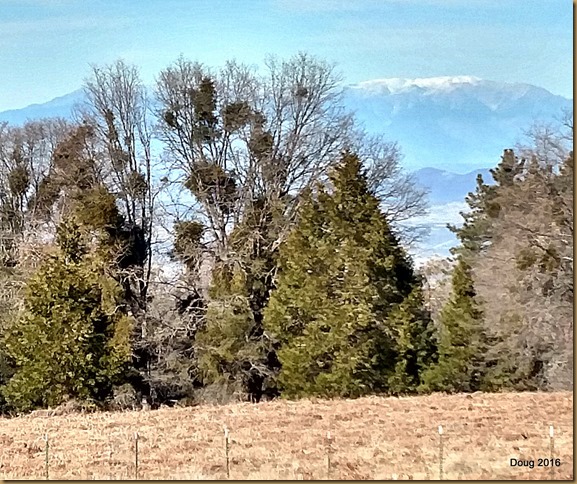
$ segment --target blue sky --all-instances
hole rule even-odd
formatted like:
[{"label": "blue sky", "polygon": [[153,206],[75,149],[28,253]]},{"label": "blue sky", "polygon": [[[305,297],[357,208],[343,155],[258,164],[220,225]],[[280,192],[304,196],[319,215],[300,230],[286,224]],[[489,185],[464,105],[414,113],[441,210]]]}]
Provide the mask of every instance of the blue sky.
[{"label": "blue sky", "polygon": [[336,63],[347,83],[386,77],[430,77],[452,75],[470,75],[498,81],[531,83],[572,98],[572,2],[565,0],[147,0],[0,0],[0,111],[42,102],[77,89],[88,74],[90,64],[104,64],[122,58],[139,66],[145,83],[152,82],[159,71],[181,55],[216,67],[231,57],[258,66],[269,52],[284,57],[302,50]]}]

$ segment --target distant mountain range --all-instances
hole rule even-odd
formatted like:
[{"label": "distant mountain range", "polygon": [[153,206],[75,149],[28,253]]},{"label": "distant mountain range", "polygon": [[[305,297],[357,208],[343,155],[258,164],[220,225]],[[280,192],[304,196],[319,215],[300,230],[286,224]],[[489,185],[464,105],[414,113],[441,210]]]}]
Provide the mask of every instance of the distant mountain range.
[{"label": "distant mountain range", "polygon": [[460,212],[467,211],[468,207],[465,201],[465,197],[476,189],[476,181],[478,174],[482,175],[485,184],[494,184],[493,179],[489,169],[480,169],[471,171],[465,174],[458,174],[436,168],[427,167],[416,171],[413,174],[417,185],[427,190],[430,207],[429,214],[412,218],[406,225],[426,227],[429,232],[427,237],[413,249],[413,255],[418,264],[434,256],[445,257],[450,255],[449,249],[458,243],[456,236],[447,228],[447,224],[458,226],[463,222]]},{"label": "distant mountain range", "polygon": [[28,120],[37,119],[47,117],[55,117],[70,118],[72,114],[72,109],[74,104],[82,100],[84,95],[82,90],[78,89],[70,93],[53,99],[44,103],[32,104],[23,108],[4,111],[0,113],[0,122],[4,121],[14,125],[19,125],[23,124]]},{"label": "distant mountain range", "polygon": [[[572,100],[553,94],[542,88],[528,84],[501,83],[467,76],[412,79],[399,78],[370,80],[344,87],[346,107],[355,112],[358,118],[369,132],[382,133],[389,139],[398,142],[405,156],[404,166],[411,171],[427,167],[433,167],[459,173],[465,173],[475,169],[493,166],[498,162],[503,149],[513,147],[523,133],[533,122],[550,120],[561,114],[563,110],[572,110]],[[82,99],[82,90],[77,90],[50,101],[0,113],[0,121],[7,121],[13,124],[20,124],[29,119],[50,116],[70,117],[73,104]]]},{"label": "distant mountain range", "polygon": [[384,133],[387,138],[398,142],[405,156],[404,166],[413,172],[418,184],[429,190],[430,213],[413,219],[408,223],[429,228],[429,236],[412,251],[417,264],[433,256],[448,256],[450,248],[458,244],[455,235],[446,228],[447,222],[458,226],[463,222],[459,212],[469,209],[464,200],[467,194],[475,189],[477,174],[482,174],[485,183],[493,183],[488,168],[497,165],[505,148],[513,148],[522,138],[523,132],[536,122],[548,122],[560,117],[565,109],[572,112],[572,100],[553,94],[542,88],[527,84],[500,83],[468,76],[413,79],[378,79],[347,86],[345,93],[346,105],[353,110],[369,132]]},{"label": "distant mountain range", "polygon": [[[404,155],[404,165],[407,170],[412,171],[419,185],[429,190],[430,214],[414,218],[410,223],[429,227],[431,235],[413,252],[418,261],[435,255],[446,256],[450,247],[456,244],[455,236],[445,228],[447,223],[458,224],[462,221],[458,211],[466,210],[464,199],[468,192],[474,190],[477,174],[481,172],[486,183],[492,180],[487,168],[497,164],[504,149],[513,147],[521,138],[524,131],[537,121],[549,121],[561,115],[564,110],[572,111],[572,100],[553,94],[542,88],[527,84],[500,83],[468,76],[413,79],[377,79],[346,86],[344,90],[346,107],[354,111],[369,132],[384,134],[387,139],[397,141]],[[28,119],[53,116],[70,117],[73,105],[82,99],[82,91],[78,90],[42,104],[35,104],[19,109],[0,112],[0,121],[7,121],[12,124],[22,124]]]},{"label": "distant mountain range", "polygon": [[460,173],[497,164],[504,149],[513,147],[528,127],[536,121],[547,121],[560,116],[563,110],[572,110],[572,100],[553,94],[542,88],[527,84],[500,83],[467,76],[415,79],[383,79],[363,82],[346,87],[346,104],[365,125],[368,131],[384,133],[388,139],[397,140],[405,156],[405,166],[410,169],[434,167]]},{"label": "distant mountain range", "polygon": [[491,182],[492,178],[489,169],[477,169],[464,174],[459,174],[436,168],[427,167],[418,170],[413,173],[414,178],[419,185],[429,191],[429,203],[434,206],[455,202],[463,202],[468,193],[475,189],[477,175],[481,174],[485,183]]}]

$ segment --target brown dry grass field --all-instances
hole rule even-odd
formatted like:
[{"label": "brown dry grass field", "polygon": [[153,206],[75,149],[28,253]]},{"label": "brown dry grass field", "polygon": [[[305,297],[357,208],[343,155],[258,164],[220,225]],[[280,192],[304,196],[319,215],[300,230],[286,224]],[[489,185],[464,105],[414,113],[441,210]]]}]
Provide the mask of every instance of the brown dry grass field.
[{"label": "brown dry grass field", "polygon": [[[226,479],[223,425],[230,429],[230,479],[325,479],[327,475],[327,430],[332,434],[331,479],[439,479],[439,444],[438,425],[443,425],[444,479],[551,479],[550,469],[537,467],[537,459],[550,457],[549,424],[555,427],[554,453],[561,462],[553,478],[573,480],[573,400],[571,392],[555,393],[517,393],[458,395],[436,395],[400,398],[369,397],[356,400],[323,400],[281,401],[127,412],[46,416],[41,413],[9,419],[0,419],[0,479],[43,479],[45,470],[45,432],[49,437],[49,479],[133,479],[135,475],[134,431],[139,432],[139,479]],[[510,467],[511,457],[535,460],[535,468]]]}]

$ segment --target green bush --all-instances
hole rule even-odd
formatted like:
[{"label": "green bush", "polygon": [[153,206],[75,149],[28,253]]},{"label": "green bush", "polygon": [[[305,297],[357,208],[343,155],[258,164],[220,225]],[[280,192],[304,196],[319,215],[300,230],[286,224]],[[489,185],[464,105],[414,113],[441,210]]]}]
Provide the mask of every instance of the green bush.
[{"label": "green bush", "polygon": [[1,391],[9,405],[17,410],[24,411],[38,407],[55,406],[70,398],[86,401],[102,402],[109,395],[116,378],[120,375],[131,356],[130,339],[132,322],[119,305],[121,290],[117,283],[108,273],[106,264],[93,257],[83,254],[81,236],[76,226],[71,224],[59,228],[60,252],[49,258],[29,281],[26,289],[23,314],[10,326],[4,338],[8,354],[15,362],[16,372]]}]

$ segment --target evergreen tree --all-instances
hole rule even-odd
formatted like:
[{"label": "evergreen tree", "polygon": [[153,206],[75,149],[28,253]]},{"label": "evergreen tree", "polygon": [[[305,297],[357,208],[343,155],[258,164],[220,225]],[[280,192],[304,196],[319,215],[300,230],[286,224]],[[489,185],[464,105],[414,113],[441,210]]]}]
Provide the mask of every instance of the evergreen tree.
[{"label": "evergreen tree", "polygon": [[493,386],[490,381],[483,382],[486,367],[495,364],[485,359],[488,341],[484,327],[482,307],[474,287],[473,267],[502,234],[495,227],[502,210],[502,200],[499,195],[503,188],[511,187],[522,173],[526,162],[517,158],[512,150],[504,150],[501,162],[491,172],[495,184],[487,185],[480,174],[477,179],[476,192],[467,194],[466,201],[469,206],[469,211],[461,214],[465,220],[461,227],[449,226],[461,242],[460,246],[452,250],[457,259],[452,278],[452,295],[441,311],[438,322],[439,361],[427,370],[421,390],[474,391],[484,385]]},{"label": "evergreen tree", "polygon": [[460,213],[464,220],[462,227],[448,226],[451,231],[455,233],[462,245],[456,250],[461,254],[471,263],[470,258],[480,253],[490,245],[493,235],[492,226],[493,222],[499,215],[501,207],[498,197],[499,187],[510,186],[514,183],[516,177],[522,173],[526,161],[517,159],[512,150],[506,149],[503,154],[501,161],[496,168],[490,170],[495,184],[489,185],[484,182],[482,175],[478,174],[475,192],[467,194],[466,201],[469,207],[469,211]]},{"label": "evergreen tree", "polygon": [[123,311],[120,302],[122,292],[118,284],[109,274],[107,262],[89,254],[77,224],[65,223],[59,227],[58,240],[59,250],[57,254],[49,257],[27,284],[23,313],[9,329],[5,337],[8,354],[15,362],[16,372],[2,391],[9,405],[18,410],[28,410],[38,407],[58,405],[70,397],[85,401],[103,402],[110,392],[114,382],[122,373],[131,357],[130,337],[131,320]]},{"label": "evergreen tree", "polygon": [[388,322],[394,334],[396,362],[393,375],[388,379],[389,393],[407,393],[417,391],[421,385],[425,369],[429,367],[436,358],[437,349],[435,344],[433,327],[429,312],[424,306],[424,300],[420,280],[406,299],[391,312]]},{"label": "evergreen tree", "polygon": [[329,176],[332,187],[331,193],[320,186],[316,198],[310,191],[305,195],[298,224],[281,248],[277,289],[273,292],[265,313],[265,329],[272,334],[280,347],[278,354],[282,367],[278,379],[283,394],[290,398],[310,395],[352,397],[379,391],[411,391],[418,381],[422,365],[431,356],[430,342],[419,337],[426,332],[427,319],[423,313],[417,279],[408,258],[379,208],[379,202],[369,189],[358,157],[347,153]]},{"label": "evergreen tree", "polygon": [[203,384],[220,387],[219,392],[228,398],[234,395],[241,400],[247,397],[258,401],[262,395],[266,377],[269,373],[266,363],[266,343],[250,305],[250,296],[247,289],[247,280],[245,272],[237,265],[227,266],[223,265],[212,273],[214,280],[210,292],[211,300],[207,306],[205,326],[196,333],[195,348],[197,364]]},{"label": "evergreen tree", "polygon": [[482,312],[475,298],[475,291],[470,267],[460,256],[452,274],[452,297],[440,312],[439,323],[438,361],[424,373],[421,390],[432,391],[466,392],[480,390],[484,368],[483,356],[486,349],[482,324]]}]

